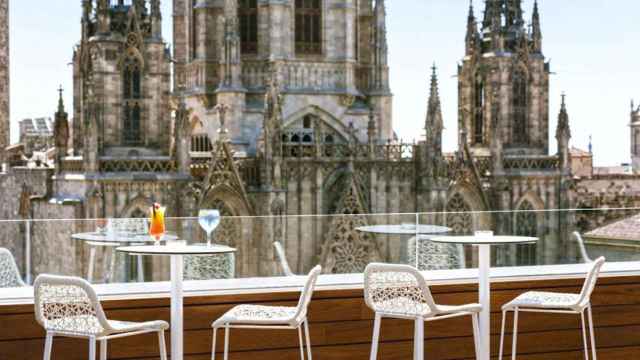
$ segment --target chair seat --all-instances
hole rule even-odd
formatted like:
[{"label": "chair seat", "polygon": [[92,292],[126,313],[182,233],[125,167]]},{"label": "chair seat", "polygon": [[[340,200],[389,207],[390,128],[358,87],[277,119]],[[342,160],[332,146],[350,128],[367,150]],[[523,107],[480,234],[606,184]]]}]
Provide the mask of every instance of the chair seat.
[{"label": "chair seat", "polygon": [[114,320],[107,320],[109,324],[113,329],[112,333],[114,332],[119,333],[146,330],[156,331],[161,330],[165,330],[169,329],[169,324],[165,321],[159,320],[155,321],[141,322],[134,322]]},{"label": "chair seat", "polygon": [[580,294],[575,294],[531,291],[522,294],[503,306],[503,310],[511,310],[516,307],[540,309],[567,309],[574,310],[578,305]]},{"label": "chair seat", "polygon": [[452,306],[450,305],[436,305],[439,311],[436,313],[432,312],[428,305],[425,303],[419,303],[407,298],[394,298],[378,304],[378,312],[384,316],[395,317],[393,316],[406,317],[422,317],[426,319],[444,315],[449,315],[457,313],[467,312],[471,313],[480,312],[483,307],[479,304],[469,304]]},{"label": "chair seat", "polygon": [[299,322],[296,318],[297,309],[293,307],[269,306],[255,305],[238,305],[213,322],[212,327],[217,328],[226,325],[241,324],[250,325],[248,324],[265,325],[275,325],[296,326]]}]

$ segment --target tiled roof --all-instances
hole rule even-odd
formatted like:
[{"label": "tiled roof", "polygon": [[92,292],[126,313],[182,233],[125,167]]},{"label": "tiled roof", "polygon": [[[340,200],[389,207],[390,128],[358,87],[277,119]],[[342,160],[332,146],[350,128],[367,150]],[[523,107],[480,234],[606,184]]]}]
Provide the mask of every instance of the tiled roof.
[{"label": "tiled roof", "polygon": [[635,215],[633,216],[596,229],[585,234],[585,238],[619,240],[623,240],[640,241],[640,215]]}]

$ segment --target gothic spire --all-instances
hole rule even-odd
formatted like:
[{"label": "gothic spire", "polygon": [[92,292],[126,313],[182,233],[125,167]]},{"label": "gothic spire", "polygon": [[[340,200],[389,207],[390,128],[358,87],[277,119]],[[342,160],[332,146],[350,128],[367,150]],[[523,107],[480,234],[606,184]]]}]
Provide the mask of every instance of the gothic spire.
[{"label": "gothic spire", "polygon": [[478,44],[479,37],[477,23],[474,13],[473,2],[470,0],[469,8],[469,12],[467,22],[467,31],[465,40],[466,46],[466,51],[467,55],[471,54]]},{"label": "gothic spire", "polygon": [[507,27],[514,27],[521,28],[524,24],[522,6],[522,0],[507,0],[504,8],[505,14],[506,23]]},{"label": "gothic spire", "polygon": [[483,31],[492,31],[497,27],[501,27],[501,19],[503,4],[503,0],[485,0],[485,7],[483,23]]},{"label": "gothic spire", "polygon": [[542,42],[542,35],[540,21],[540,17],[537,0],[535,0],[532,18],[532,30],[531,28],[532,33],[531,35],[533,43],[533,52],[541,52]]},{"label": "gothic spire", "polygon": [[566,96],[563,92],[562,96],[562,100],[560,113],[558,117],[558,122],[556,132],[556,138],[560,141],[561,137],[566,137],[567,139],[571,138],[571,133],[568,114],[566,106]]},{"label": "gothic spire", "polygon": [[426,138],[428,146],[436,153],[441,153],[441,139],[443,127],[443,121],[438,86],[437,69],[435,63],[432,67],[432,71],[427,114],[425,122]]},{"label": "gothic spire", "polygon": [[150,13],[152,21],[152,35],[156,38],[162,38],[162,17],[160,7],[160,0],[151,0],[151,13]]},{"label": "gothic spire", "polygon": [[63,95],[62,95],[64,90],[63,89],[61,85],[58,90],[59,94],[58,106],[58,110],[57,114],[61,114],[65,111],[63,99]]},{"label": "gothic spire", "polygon": [[82,0],[83,12],[83,21],[87,21],[90,19],[93,8],[93,2],[90,0]]},{"label": "gothic spire", "polygon": [[384,0],[376,0],[374,11],[374,24],[375,28],[373,30],[373,48],[374,78],[374,89],[378,91],[388,91],[389,87],[388,80],[388,49],[386,23],[386,9]]}]

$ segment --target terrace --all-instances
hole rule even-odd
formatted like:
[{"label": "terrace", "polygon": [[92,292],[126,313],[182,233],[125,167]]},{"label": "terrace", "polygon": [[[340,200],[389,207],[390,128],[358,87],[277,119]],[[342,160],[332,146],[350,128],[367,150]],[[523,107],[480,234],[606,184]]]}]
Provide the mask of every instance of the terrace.
[{"label": "terrace", "polygon": [[[29,284],[37,274],[50,273],[88,277],[89,266],[93,267],[92,283],[109,318],[129,321],[172,320],[170,311],[172,292],[168,259],[153,256],[137,257],[119,253],[111,260],[114,247],[98,246],[92,256],[91,245],[76,236],[105,226],[104,220],[40,221],[4,221],[3,230],[13,228],[21,238],[20,247],[12,249],[27,286],[0,289],[0,359],[40,359],[43,355],[45,332],[35,319],[33,289]],[[183,328],[185,359],[210,359],[212,336],[211,323],[235,305],[252,304],[295,306],[306,278],[302,276],[283,276],[283,265],[270,241],[251,231],[256,223],[276,220],[268,217],[234,218],[223,217],[212,241],[235,247],[233,270],[225,276],[217,270],[197,277],[191,271],[198,262],[185,265]],[[430,286],[436,302],[449,305],[478,302],[479,254],[475,246],[424,248],[424,240],[415,241],[415,235],[367,233],[356,229],[363,225],[399,224],[399,228],[416,229],[425,224],[449,227],[454,235],[460,233],[452,215],[463,215],[469,219],[473,230],[489,229],[483,220],[501,213],[425,213],[306,217],[284,217],[286,223],[297,222],[315,230],[347,223],[352,227],[342,228],[359,242],[368,241],[374,245],[365,256],[367,260],[410,264],[419,268]],[[284,258],[295,274],[307,273],[310,264],[321,262],[330,273],[320,275],[308,312],[312,352],[315,359],[368,359],[371,347],[374,312],[366,305],[363,294],[362,262],[356,260],[345,267],[342,258],[332,258],[339,250],[306,259],[305,249],[298,247],[294,234],[282,234],[278,240],[284,245]],[[527,290],[579,293],[588,267],[580,250],[581,243],[570,235],[565,238],[542,234],[536,245],[514,245],[494,246],[492,250],[490,344],[492,357],[497,358],[500,336],[501,306]],[[637,337],[640,277],[640,257],[635,248],[627,248],[625,254],[614,240],[608,253],[606,239],[600,239],[596,245],[585,244],[588,257],[608,256],[592,299],[598,357],[602,359],[628,359],[640,356],[640,341]],[[519,318],[518,359],[579,359],[583,357],[579,318],[567,315],[523,314]],[[246,330],[233,330],[230,343],[230,359],[250,359],[259,356],[276,359],[297,359],[300,355],[295,332],[290,330]],[[465,317],[425,324],[425,357],[431,359],[475,359],[472,328]],[[386,319],[382,322],[379,359],[408,359],[413,355],[414,323],[406,320]],[[109,343],[109,359],[153,359],[158,357],[156,335],[143,335],[138,337],[116,339]],[[514,219],[534,214],[550,226],[558,219],[627,218],[632,209],[609,210],[526,212],[507,213]],[[52,359],[86,359],[89,348],[85,339],[55,337]],[[192,243],[204,240],[196,218],[167,219],[168,233]],[[511,353],[511,320],[509,316],[505,344],[505,356]],[[216,352],[222,358],[223,332],[218,332]],[[186,246],[168,241],[168,247]],[[437,260],[444,253],[448,261]],[[228,238],[230,233],[238,237],[232,241]],[[171,349],[169,332],[166,345]]]}]

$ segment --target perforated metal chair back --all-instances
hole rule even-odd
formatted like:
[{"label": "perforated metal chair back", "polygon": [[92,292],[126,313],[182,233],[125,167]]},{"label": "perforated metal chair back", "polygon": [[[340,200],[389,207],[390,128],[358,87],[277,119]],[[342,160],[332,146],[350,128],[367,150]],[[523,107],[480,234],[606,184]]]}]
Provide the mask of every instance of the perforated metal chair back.
[{"label": "perforated metal chair back", "polygon": [[578,304],[582,305],[590,302],[591,295],[594,290],[602,267],[606,260],[604,257],[600,257],[593,262],[591,267],[587,275],[581,291],[579,300]]},{"label": "perforated metal chair back", "polygon": [[372,263],[366,267],[364,275],[364,291],[366,304],[377,313],[411,317],[428,312],[438,312],[437,307],[426,281],[417,269],[409,265]]},{"label": "perforated metal chair back", "polygon": [[320,265],[316,265],[309,273],[306,282],[301,294],[296,310],[296,319],[300,319],[306,317],[309,305],[312,299],[313,294],[319,275],[321,274],[322,268]]},{"label": "perforated metal chair back", "polygon": [[81,278],[50,275],[41,275],[36,278],[34,285],[35,299],[35,309],[36,319],[41,326],[47,330],[66,334],[90,336],[104,333],[112,330],[106,318],[95,291],[87,281]]},{"label": "perforated metal chair back", "polygon": [[4,248],[0,248],[0,288],[19,287],[26,286],[22,279],[20,275],[18,267],[12,254],[8,249]]}]

